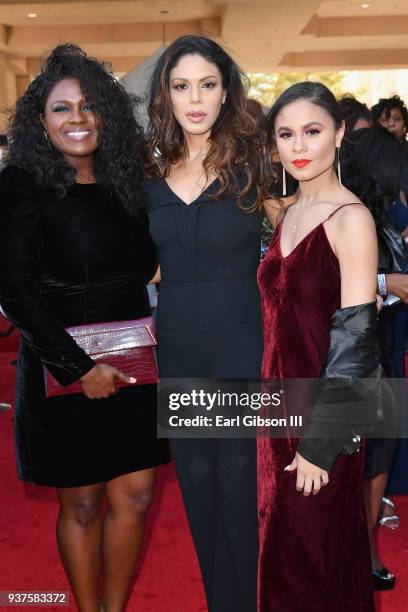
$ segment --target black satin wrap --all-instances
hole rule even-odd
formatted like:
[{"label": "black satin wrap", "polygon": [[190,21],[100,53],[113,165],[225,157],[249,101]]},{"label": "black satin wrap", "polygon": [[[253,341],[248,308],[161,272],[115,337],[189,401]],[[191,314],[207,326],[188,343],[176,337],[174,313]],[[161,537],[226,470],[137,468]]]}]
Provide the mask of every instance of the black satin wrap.
[{"label": "black satin wrap", "polygon": [[408,248],[402,235],[391,226],[385,226],[377,229],[378,247],[378,273],[384,274],[399,273],[408,273]]},{"label": "black satin wrap", "polygon": [[[325,470],[330,470],[340,453],[353,453],[359,450],[361,436],[373,432],[376,426],[384,420],[382,401],[385,390],[379,362],[379,348],[376,336],[377,318],[376,302],[337,309],[332,318],[329,353],[324,371],[321,377],[313,406],[310,414],[308,429],[298,447],[298,452],[307,460]],[[366,386],[363,379],[370,379]]]}]

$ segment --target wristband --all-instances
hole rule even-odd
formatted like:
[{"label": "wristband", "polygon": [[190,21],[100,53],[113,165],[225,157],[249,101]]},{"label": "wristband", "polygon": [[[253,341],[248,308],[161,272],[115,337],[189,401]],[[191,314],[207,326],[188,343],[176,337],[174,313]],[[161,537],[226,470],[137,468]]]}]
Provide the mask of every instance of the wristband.
[{"label": "wristband", "polygon": [[386,285],[385,274],[378,274],[377,276],[379,293],[380,293],[381,296],[386,296],[387,294],[387,289]]}]

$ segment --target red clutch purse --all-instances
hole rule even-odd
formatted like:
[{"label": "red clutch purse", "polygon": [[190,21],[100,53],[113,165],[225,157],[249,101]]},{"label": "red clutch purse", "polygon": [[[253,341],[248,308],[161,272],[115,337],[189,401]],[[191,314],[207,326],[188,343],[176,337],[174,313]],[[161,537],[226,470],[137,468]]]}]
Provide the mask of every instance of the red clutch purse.
[{"label": "red clutch purse", "polygon": [[[137,382],[132,385],[118,379],[114,382],[117,387],[151,384],[158,383],[158,371],[155,353],[155,347],[157,343],[154,332],[154,325],[152,317],[147,317],[141,319],[106,323],[99,323],[66,328],[68,332],[82,349],[96,362],[106,363],[119,369],[126,374],[137,379]],[[76,381],[70,385],[64,387],[60,385],[50,373],[45,368],[46,396],[49,397],[79,393],[83,393],[80,381]]]}]

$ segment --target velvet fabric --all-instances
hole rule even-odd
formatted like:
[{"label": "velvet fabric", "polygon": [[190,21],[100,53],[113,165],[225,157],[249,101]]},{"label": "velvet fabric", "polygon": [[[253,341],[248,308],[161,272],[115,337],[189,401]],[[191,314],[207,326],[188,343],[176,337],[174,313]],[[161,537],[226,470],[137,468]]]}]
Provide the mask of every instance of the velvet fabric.
[{"label": "velvet fabric", "polygon": [[8,166],[0,175],[0,303],[10,320],[20,329],[22,340],[18,359],[15,416],[15,432],[19,478],[27,482],[60,487],[81,486],[109,480],[120,475],[153,466],[168,460],[168,449],[165,441],[156,439],[156,385],[122,389],[116,396],[99,400],[89,400],[82,394],[46,399],[43,366],[64,386],[76,381],[93,367],[94,363],[64,329],[69,326],[140,318],[151,315],[145,285],[154,274],[157,264],[154,246],[149,234],[147,216],[132,217],[115,197],[97,184],[73,184],[62,199],[50,190],[38,190],[28,174],[20,169]]},{"label": "velvet fabric", "polygon": [[[295,489],[296,473],[283,470],[294,458],[300,440],[258,438],[258,496],[260,535],[259,581],[259,612],[306,612],[374,612],[370,557],[362,488],[362,453],[339,455],[330,473],[330,483],[315,496],[305,497]],[[262,301],[265,349],[262,370],[262,378],[319,378],[326,364],[332,316],[340,306],[340,274],[338,261],[328,241],[322,222],[305,237],[287,257],[283,258],[280,246],[281,224],[276,230],[268,252],[260,267],[258,275]]]}]

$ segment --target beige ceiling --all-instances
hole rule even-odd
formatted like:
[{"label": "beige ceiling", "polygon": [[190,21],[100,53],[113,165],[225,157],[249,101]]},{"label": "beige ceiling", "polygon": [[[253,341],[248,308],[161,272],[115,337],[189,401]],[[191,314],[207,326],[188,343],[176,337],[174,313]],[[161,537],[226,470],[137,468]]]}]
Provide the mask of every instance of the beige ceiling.
[{"label": "beige ceiling", "polygon": [[244,70],[261,72],[377,68],[402,68],[408,66],[408,0],[329,0],[322,2],[318,0],[134,0],[44,0],[40,3],[17,0],[0,1],[0,105],[6,101],[11,104],[38,68],[42,57],[56,44],[69,41],[76,42],[93,55],[111,61],[116,72],[123,74],[140,63],[160,46],[183,34],[192,33],[210,35],[223,44],[239,62]]}]

